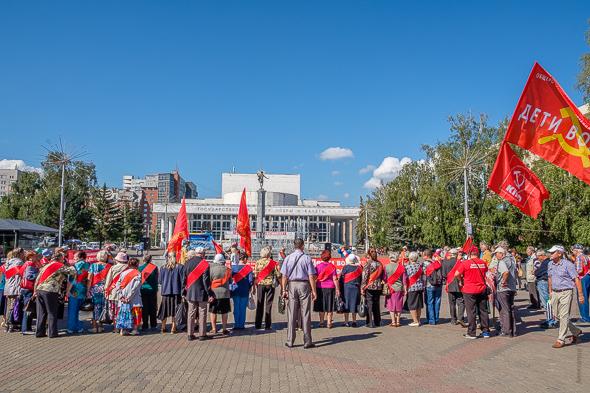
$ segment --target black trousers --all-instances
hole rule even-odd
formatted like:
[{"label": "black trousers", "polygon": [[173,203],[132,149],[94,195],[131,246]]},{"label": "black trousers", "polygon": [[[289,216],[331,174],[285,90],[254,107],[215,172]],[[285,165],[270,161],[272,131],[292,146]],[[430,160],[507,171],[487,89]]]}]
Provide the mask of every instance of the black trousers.
[{"label": "black trousers", "polygon": [[476,314],[476,310],[479,315],[482,332],[489,332],[489,321],[487,307],[487,295],[485,291],[483,293],[477,294],[463,294],[468,323],[468,328],[467,333],[471,336],[476,336],[477,331]]},{"label": "black trousers", "polygon": [[58,293],[39,290],[37,293],[36,306],[37,315],[36,328],[36,336],[41,337],[48,335],[50,338],[58,336],[57,323],[58,323],[59,295]]},{"label": "black trousers", "polygon": [[527,289],[529,293],[530,302],[532,307],[536,309],[540,308],[540,303],[536,285],[536,282],[527,282]]},{"label": "black trousers", "polygon": [[464,320],[465,306],[463,295],[461,292],[448,292],[448,298],[450,310],[451,322],[462,321]]},{"label": "black trousers", "polygon": [[157,326],[157,291],[145,291],[141,290],[141,296],[143,305],[142,316],[143,323],[142,326],[143,329],[154,328]]},{"label": "black trousers", "polygon": [[272,318],[271,316],[274,297],[275,289],[272,285],[257,285],[257,304],[255,318],[255,328],[259,330],[262,326],[263,315],[265,322],[265,328],[270,330],[272,323]]},{"label": "black trousers", "polygon": [[380,290],[366,290],[365,294],[366,298],[367,310],[366,321],[367,325],[374,324],[379,327],[381,323],[381,318],[380,299],[382,291]]},{"label": "black trousers", "polygon": [[515,291],[503,291],[501,292],[497,292],[497,297],[499,305],[499,314],[502,334],[512,336],[516,334],[516,318],[514,305]]}]

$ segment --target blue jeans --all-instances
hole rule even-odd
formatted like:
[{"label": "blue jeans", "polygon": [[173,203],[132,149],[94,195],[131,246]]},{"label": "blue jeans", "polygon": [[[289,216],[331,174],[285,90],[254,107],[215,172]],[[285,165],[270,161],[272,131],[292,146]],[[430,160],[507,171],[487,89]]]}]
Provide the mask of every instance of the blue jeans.
[{"label": "blue jeans", "polygon": [[32,291],[25,289],[21,289],[21,303],[23,308],[21,324],[21,329],[22,333],[32,330],[31,325],[32,322],[31,313],[25,311],[26,304],[32,296]]},{"label": "blue jeans", "polygon": [[588,305],[589,300],[590,290],[590,274],[586,274],[581,280],[582,291],[585,301],[583,304],[579,304],[579,308],[581,320],[585,322],[590,322],[589,307],[589,303]]},{"label": "blue jeans", "polygon": [[249,297],[237,296],[233,296],[234,310],[233,312],[234,316],[234,328],[238,328],[243,329],[245,326],[246,318],[246,314]]},{"label": "blue jeans", "polygon": [[83,327],[79,320],[79,309],[84,300],[85,299],[78,299],[71,296],[70,295],[68,303],[68,312],[67,329],[74,332],[78,332]]},{"label": "blue jeans", "polygon": [[[544,309],[547,310],[547,305],[549,300],[548,281],[544,280],[541,280],[536,282],[537,288],[537,290],[539,294],[540,302]],[[555,325],[556,321],[552,318],[551,319],[547,313],[546,314],[546,321],[548,325]]]},{"label": "blue jeans", "polygon": [[426,294],[427,312],[428,320],[429,324],[435,324],[439,322],[439,313],[441,301],[442,290],[442,286],[431,286],[426,288]]}]

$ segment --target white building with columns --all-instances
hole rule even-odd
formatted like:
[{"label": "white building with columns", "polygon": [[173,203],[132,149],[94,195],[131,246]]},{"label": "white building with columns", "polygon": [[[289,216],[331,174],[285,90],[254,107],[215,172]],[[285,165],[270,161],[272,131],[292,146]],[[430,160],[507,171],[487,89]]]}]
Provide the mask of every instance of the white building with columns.
[{"label": "white building with columns", "polygon": [[[263,184],[266,192],[264,231],[265,243],[269,243],[276,247],[291,245],[295,237],[301,237],[308,242],[322,248],[324,243],[331,243],[351,245],[356,243],[356,226],[359,214],[359,207],[343,207],[339,202],[302,199],[300,189],[300,175],[267,174]],[[246,196],[253,237],[258,237],[255,231],[257,218],[257,191],[260,187],[257,174],[222,173],[222,193],[221,198],[187,199],[186,204],[190,233],[211,232],[215,240],[227,244],[237,241],[238,237],[235,231],[237,217],[242,190],[246,188]],[[160,223],[160,241],[163,245],[171,236],[180,207],[180,203],[155,203],[153,210],[158,216]]]}]

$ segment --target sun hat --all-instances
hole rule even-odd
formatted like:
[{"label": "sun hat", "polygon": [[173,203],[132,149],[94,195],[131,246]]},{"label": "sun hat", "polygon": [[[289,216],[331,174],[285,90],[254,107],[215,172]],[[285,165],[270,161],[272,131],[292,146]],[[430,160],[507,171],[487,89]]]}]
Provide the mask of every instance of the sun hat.
[{"label": "sun hat", "polygon": [[506,250],[502,247],[501,246],[497,247],[494,251],[494,253],[501,253],[506,254]]},{"label": "sun hat", "polygon": [[123,252],[119,252],[114,259],[115,259],[115,261],[123,263],[127,263],[129,258],[127,254]]}]

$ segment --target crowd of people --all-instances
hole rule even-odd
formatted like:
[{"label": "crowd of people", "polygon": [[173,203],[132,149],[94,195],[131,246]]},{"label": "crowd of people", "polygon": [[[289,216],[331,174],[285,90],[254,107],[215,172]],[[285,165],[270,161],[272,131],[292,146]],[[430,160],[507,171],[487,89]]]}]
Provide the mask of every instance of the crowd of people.
[{"label": "crowd of people", "polygon": [[[382,325],[381,297],[392,321],[387,325],[395,329],[403,325],[402,314],[406,309],[411,317],[406,326],[419,327],[424,321],[432,326],[440,323],[439,313],[443,294],[447,293],[451,324],[466,327],[465,339],[491,338],[490,313],[499,315],[498,337],[517,336],[519,315],[515,306],[515,295],[523,286],[529,293],[529,309],[545,310],[542,328],[559,328],[554,348],[577,343],[582,332],[570,319],[570,308],[576,295],[582,322],[589,322],[590,260],[581,245],[573,245],[571,254],[558,244],[547,250],[528,247],[524,259],[504,241],[492,248],[482,242],[479,247],[467,244],[460,248],[413,251],[404,248],[398,252],[381,251],[388,256],[379,258],[376,249],[369,249],[363,262],[352,250],[343,250],[345,265],[340,270],[335,264],[330,250],[323,251],[317,263],[304,251],[304,241],[296,238],[293,252],[287,256],[282,249],[274,261],[271,246],[261,248],[260,259],[250,264],[248,256],[235,245],[225,252],[216,254],[210,263],[206,259],[206,250],[200,247],[183,252],[181,257],[169,252],[162,267],[155,266],[150,255],[144,256],[141,261],[122,252],[98,251],[95,262],[89,264],[85,251],[75,252],[74,260],[68,261],[62,249],[25,250],[18,248],[8,253],[6,261],[0,268],[0,284],[2,325],[8,332],[19,331],[39,337],[57,337],[58,320],[63,318],[67,304],[67,334],[102,333],[108,325],[112,332],[125,336],[158,329],[165,335],[170,320],[170,333],[176,333],[186,329],[188,340],[206,340],[215,335],[227,335],[246,328],[247,309],[255,310],[254,329],[272,330],[272,309],[278,292],[278,312],[287,314],[288,324],[287,347],[293,347],[298,329],[303,332],[304,348],[313,348],[312,331],[312,313],[318,313],[318,328],[332,329],[335,325],[335,314],[342,314],[346,327],[358,327],[357,315],[365,320],[365,327],[374,328]],[[91,329],[87,330],[80,319],[80,311],[91,311]],[[227,320],[233,305],[234,322],[231,331]]]}]

